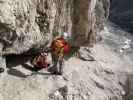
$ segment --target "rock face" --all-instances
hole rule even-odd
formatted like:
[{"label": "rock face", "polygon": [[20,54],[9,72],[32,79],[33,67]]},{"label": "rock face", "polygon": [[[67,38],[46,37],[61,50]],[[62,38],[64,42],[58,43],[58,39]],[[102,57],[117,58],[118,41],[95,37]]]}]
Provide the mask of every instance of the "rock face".
[{"label": "rock face", "polygon": [[[64,71],[63,75],[59,76],[60,75],[53,75],[46,71],[45,69],[40,71],[36,73],[28,69],[28,67],[31,67],[29,61],[28,57],[32,57],[30,56],[20,56],[8,57],[12,55],[8,55],[7,63],[7,67],[11,69],[7,70],[8,74],[4,77],[2,78],[0,75],[0,100],[39,100],[94,100],[132,100],[133,96],[133,61],[133,52],[132,48],[126,49],[123,53],[119,52],[119,51],[121,47],[127,39],[132,39],[133,41],[133,37],[129,35],[130,38],[128,38],[124,35],[125,31],[112,27],[109,23],[108,27],[103,28],[106,29],[100,33],[103,37],[103,41],[100,43],[96,44],[92,50],[90,51],[92,52],[94,57],[95,57],[95,61],[92,61],[82,60],[75,57],[71,57],[69,60],[65,61]],[[85,51],[86,55],[91,52],[86,53],[88,49],[82,47],[81,51]],[[84,56],[88,59],[88,57],[83,54],[81,55]],[[132,40],[130,45],[133,44]]]},{"label": "rock face", "polygon": [[19,54],[29,50],[29,49],[34,48],[38,48],[41,46],[46,46],[52,37],[52,33],[59,32],[67,32],[72,34],[72,37],[74,41],[74,45],[79,46],[84,45],[91,46],[95,43],[96,33],[100,31],[102,29],[104,22],[108,15],[109,4],[109,0],[0,0],[0,53],[5,54]]}]

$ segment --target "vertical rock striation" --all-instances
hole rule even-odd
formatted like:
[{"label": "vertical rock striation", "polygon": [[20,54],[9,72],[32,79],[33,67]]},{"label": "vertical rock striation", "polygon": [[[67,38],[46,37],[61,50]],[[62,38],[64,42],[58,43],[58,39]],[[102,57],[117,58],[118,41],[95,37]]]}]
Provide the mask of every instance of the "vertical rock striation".
[{"label": "vertical rock striation", "polygon": [[0,52],[3,54],[19,54],[29,50],[29,49],[34,48],[38,48],[41,46],[46,46],[53,33],[58,32],[63,32],[65,31],[71,33],[74,41],[73,45],[78,46],[84,45],[87,46],[91,46],[95,43],[96,33],[100,31],[102,29],[104,21],[108,15],[109,4],[108,0],[0,0]]}]

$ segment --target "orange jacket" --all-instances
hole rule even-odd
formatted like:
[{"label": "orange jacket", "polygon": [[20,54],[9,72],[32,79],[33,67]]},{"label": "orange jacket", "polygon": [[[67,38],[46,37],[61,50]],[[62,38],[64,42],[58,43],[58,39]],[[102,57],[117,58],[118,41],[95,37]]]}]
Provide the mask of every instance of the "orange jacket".
[{"label": "orange jacket", "polygon": [[56,38],[55,41],[54,39],[51,45],[52,53],[53,54],[57,56],[61,55],[59,54],[63,55],[68,53],[70,49],[70,45],[67,43],[63,37],[58,37],[60,38]]}]

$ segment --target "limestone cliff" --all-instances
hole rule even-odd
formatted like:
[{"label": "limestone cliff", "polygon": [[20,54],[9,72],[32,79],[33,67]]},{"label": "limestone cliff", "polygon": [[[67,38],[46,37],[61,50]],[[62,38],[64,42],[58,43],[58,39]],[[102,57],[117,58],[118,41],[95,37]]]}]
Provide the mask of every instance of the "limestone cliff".
[{"label": "limestone cliff", "polygon": [[95,42],[96,37],[96,33],[100,31],[102,28],[105,20],[108,15],[109,10],[109,0],[0,0],[0,53],[5,54],[19,54],[29,50],[29,49],[34,48],[38,48],[41,46],[46,46],[54,33],[57,32],[64,32],[64,31],[72,34],[72,36],[74,43],[73,45],[78,46],[84,45],[87,46],[92,46]]}]

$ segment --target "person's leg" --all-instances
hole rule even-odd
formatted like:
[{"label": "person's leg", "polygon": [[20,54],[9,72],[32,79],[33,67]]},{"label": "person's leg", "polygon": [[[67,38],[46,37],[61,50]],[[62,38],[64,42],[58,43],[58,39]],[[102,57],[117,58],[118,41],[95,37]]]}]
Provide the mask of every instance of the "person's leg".
[{"label": "person's leg", "polygon": [[63,73],[63,68],[64,62],[63,58],[60,58],[58,62],[59,63],[59,67],[58,65],[59,69],[58,74],[62,75]]},{"label": "person's leg", "polygon": [[58,63],[58,57],[54,55],[52,55],[52,67],[47,70],[53,74],[58,74],[59,70]]},{"label": "person's leg", "polygon": [[53,74],[60,75],[62,75],[63,71],[63,58],[60,58],[55,55],[52,55],[52,67],[47,70]]},{"label": "person's leg", "polygon": [[56,58],[56,65],[54,67],[55,69],[54,70],[55,74],[62,75],[63,73],[63,58]]}]

